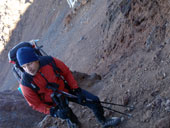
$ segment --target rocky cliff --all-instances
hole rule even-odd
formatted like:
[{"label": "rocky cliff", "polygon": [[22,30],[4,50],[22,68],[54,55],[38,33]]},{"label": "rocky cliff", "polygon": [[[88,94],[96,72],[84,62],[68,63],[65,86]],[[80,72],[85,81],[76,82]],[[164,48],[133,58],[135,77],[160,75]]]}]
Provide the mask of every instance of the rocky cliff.
[{"label": "rocky cliff", "polygon": [[[135,109],[133,111],[129,111],[120,107],[113,107],[117,110],[133,114],[133,118],[125,118],[125,121],[118,127],[123,128],[166,128],[170,127],[170,119],[169,115],[170,107],[170,96],[169,92],[170,72],[169,68],[170,48],[170,13],[170,0],[95,0],[91,0],[84,2],[80,1],[78,5],[75,9],[70,9],[66,1],[67,0],[35,0],[33,1],[27,1],[23,2],[30,5],[21,16],[15,28],[11,33],[9,40],[6,44],[4,49],[1,54],[0,59],[0,63],[2,68],[0,72],[1,78],[1,91],[9,89],[14,90],[18,86],[10,70],[10,66],[7,61],[7,54],[8,50],[20,41],[26,41],[39,38],[40,40],[40,44],[44,45],[44,50],[63,61],[69,66],[71,70],[90,74],[93,73],[97,73],[101,75],[102,79],[100,82],[94,83],[89,86],[81,86],[99,96],[101,100],[127,105],[134,105]],[[84,127],[89,128],[96,128],[101,127],[97,123],[92,113],[86,108],[71,103],[71,106],[80,119]],[[58,119],[54,119],[50,117],[46,117],[37,127],[53,127],[57,125],[64,128],[66,127],[65,122]],[[120,116],[120,114],[111,112],[106,110],[105,115],[108,116]]]}]

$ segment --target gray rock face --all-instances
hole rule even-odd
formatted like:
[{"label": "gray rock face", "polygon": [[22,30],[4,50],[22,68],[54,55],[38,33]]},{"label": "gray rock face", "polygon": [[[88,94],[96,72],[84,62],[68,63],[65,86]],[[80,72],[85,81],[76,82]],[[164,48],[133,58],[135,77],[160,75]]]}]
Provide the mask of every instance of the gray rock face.
[{"label": "gray rock face", "polygon": [[163,118],[157,121],[154,126],[153,128],[169,128],[170,126],[170,117],[167,117]]},{"label": "gray rock face", "polygon": [[43,119],[44,115],[35,111],[32,110],[26,102],[22,95],[18,93],[20,92],[18,91],[3,91],[5,92],[0,92],[0,127],[3,128],[27,128],[32,127]]}]

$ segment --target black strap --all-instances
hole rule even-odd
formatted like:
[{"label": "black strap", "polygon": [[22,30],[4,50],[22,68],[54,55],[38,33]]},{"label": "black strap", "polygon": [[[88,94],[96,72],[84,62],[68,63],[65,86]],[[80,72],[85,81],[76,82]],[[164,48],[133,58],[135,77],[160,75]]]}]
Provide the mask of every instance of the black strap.
[{"label": "black strap", "polygon": [[46,78],[43,73],[40,72],[41,76],[44,78],[48,85],[49,82]]},{"label": "black strap", "polygon": [[[54,59],[51,60],[53,61],[49,64],[51,64],[53,68],[53,70],[55,73],[56,77],[61,77],[60,73],[63,72],[61,70],[61,69],[56,66]],[[55,72],[58,71],[59,73]]]},{"label": "black strap", "polygon": [[[14,76],[15,76],[19,83],[21,79],[21,74],[22,72],[14,66],[12,69],[13,71]],[[17,70],[18,70],[18,71],[17,72]]]},{"label": "black strap", "polygon": [[[55,73],[56,77],[58,77],[62,79],[66,88],[70,91],[71,89],[67,82],[61,74],[59,74],[62,72],[61,69],[58,68],[55,63],[54,58],[51,63],[51,64],[53,68],[54,73]],[[59,73],[56,72],[57,70]]]},{"label": "black strap", "polygon": [[30,75],[26,73],[23,73],[22,75],[22,79],[21,84],[24,86],[26,86],[32,89],[33,91],[37,93],[40,89],[35,83],[33,80],[33,77]]}]

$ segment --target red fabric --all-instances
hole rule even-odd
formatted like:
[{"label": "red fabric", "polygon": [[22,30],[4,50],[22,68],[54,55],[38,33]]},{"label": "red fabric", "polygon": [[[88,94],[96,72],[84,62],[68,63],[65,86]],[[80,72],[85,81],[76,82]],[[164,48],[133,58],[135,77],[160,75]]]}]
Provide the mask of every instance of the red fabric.
[{"label": "red fabric", "polygon": [[[45,104],[45,102],[52,102],[52,100],[50,96],[52,94],[52,90],[46,88],[47,83],[43,77],[41,76],[40,72],[42,73],[49,82],[54,82],[59,85],[59,90],[65,91],[66,92],[68,91],[65,87],[63,80],[60,77],[60,79],[57,77],[56,76],[51,65],[46,65],[42,67],[41,67],[34,77],[33,79],[35,83],[40,89],[38,92],[39,95],[31,89],[29,87],[20,85],[21,89],[26,100],[31,107],[36,110],[45,114],[50,114],[49,109],[51,106]],[[69,69],[63,62],[55,58],[52,58],[55,60],[56,66],[63,72],[61,73],[60,73],[65,79],[72,90],[73,89],[78,88],[78,87],[77,83]]]}]

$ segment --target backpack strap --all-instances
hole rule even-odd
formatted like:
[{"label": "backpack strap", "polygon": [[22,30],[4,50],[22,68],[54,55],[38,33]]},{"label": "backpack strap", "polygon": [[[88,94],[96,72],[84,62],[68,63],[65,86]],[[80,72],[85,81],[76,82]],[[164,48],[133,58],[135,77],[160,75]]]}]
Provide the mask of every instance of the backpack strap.
[{"label": "backpack strap", "polygon": [[[56,76],[56,77],[60,77],[64,82],[66,88],[70,91],[71,89],[67,82],[61,74],[59,74],[62,72],[61,69],[58,68],[55,63],[54,58],[51,63]],[[55,72],[58,71],[59,73]]]},{"label": "backpack strap", "polygon": [[[40,58],[41,64],[41,66],[46,65],[44,64],[48,62],[48,64],[50,64],[53,68],[54,74],[55,72],[56,77],[58,77],[64,81],[65,86],[68,90],[72,90],[71,89],[67,82],[62,75],[61,76],[62,70],[61,69],[57,67],[55,61],[52,56],[43,56]],[[42,58],[42,62],[41,60]]]},{"label": "backpack strap", "polygon": [[[61,77],[60,73],[63,72],[61,70],[61,69],[56,66],[54,59],[53,58],[51,64],[53,68],[53,70],[55,73],[56,77]],[[57,73],[58,71],[59,73]],[[57,71],[57,72],[56,73],[56,71]]]},{"label": "backpack strap", "polygon": [[35,83],[33,80],[33,77],[30,75],[26,73],[23,73],[22,78],[21,84],[24,86],[31,88],[34,92],[38,93],[38,92],[40,89]]},{"label": "backpack strap", "polygon": [[21,75],[23,72],[16,67],[16,64],[14,64],[14,66],[12,68],[13,73],[16,78],[19,83],[21,79]]}]

